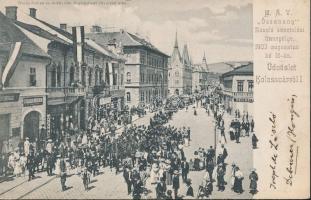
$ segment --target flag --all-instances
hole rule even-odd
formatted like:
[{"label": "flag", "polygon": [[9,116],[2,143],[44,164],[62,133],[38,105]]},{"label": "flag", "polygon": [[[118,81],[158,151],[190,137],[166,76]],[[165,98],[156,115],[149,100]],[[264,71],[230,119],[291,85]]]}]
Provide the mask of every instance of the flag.
[{"label": "flag", "polygon": [[75,62],[79,65],[83,64],[84,62],[84,45],[85,43],[84,26],[78,26],[76,27],[72,27],[73,43],[73,49]]}]

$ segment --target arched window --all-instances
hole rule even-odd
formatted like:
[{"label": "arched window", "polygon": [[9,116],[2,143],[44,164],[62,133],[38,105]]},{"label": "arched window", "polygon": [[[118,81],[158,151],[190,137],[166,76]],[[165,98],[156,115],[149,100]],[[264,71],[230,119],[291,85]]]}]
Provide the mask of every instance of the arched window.
[{"label": "arched window", "polygon": [[51,85],[52,87],[56,87],[56,80],[57,76],[56,78],[57,69],[55,64],[53,64],[51,74]]},{"label": "arched window", "polygon": [[74,79],[75,75],[74,75],[75,73],[75,69],[73,65],[70,67],[70,84],[74,83]]},{"label": "arched window", "polygon": [[102,84],[103,80],[103,71],[101,68],[99,71],[99,84]]},{"label": "arched window", "polygon": [[127,83],[131,83],[131,73],[129,72],[127,72],[126,76],[127,74]]},{"label": "arched window", "polygon": [[126,94],[126,98],[127,102],[130,102],[131,100],[131,96],[130,92],[127,92]]},{"label": "arched window", "polygon": [[57,86],[60,87],[61,87],[61,74],[62,68],[60,62],[57,67]]}]

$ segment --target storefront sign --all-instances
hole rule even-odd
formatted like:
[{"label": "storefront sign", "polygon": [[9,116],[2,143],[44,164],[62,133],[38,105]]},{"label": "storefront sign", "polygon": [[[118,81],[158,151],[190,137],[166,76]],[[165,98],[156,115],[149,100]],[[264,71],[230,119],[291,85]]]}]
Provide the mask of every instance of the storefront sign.
[{"label": "storefront sign", "polygon": [[106,97],[108,98],[100,98],[99,102],[99,106],[100,105],[110,104],[111,102],[111,97]]},{"label": "storefront sign", "polygon": [[34,97],[32,98],[24,98],[23,101],[24,107],[38,105],[43,105],[43,97]]},{"label": "storefront sign", "polygon": [[11,102],[18,101],[19,99],[19,93],[12,93],[8,94],[1,94],[0,97],[0,102]]},{"label": "storefront sign", "polygon": [[47,125],[46,123],[47,131],[47,137],[50,137],[50,117],[51,119],[50,114],[47,114],[46,119],[46,121]]}]

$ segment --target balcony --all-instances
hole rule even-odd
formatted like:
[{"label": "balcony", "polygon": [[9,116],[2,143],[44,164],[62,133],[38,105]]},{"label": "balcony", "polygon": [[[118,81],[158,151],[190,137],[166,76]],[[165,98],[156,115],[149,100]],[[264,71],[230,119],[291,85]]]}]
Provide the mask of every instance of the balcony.
[{"label": "balcony", "polygon": [[64,92],[66,96],[84,96],[85,94],[85,88],[83,87],[66,87],[68,88],[64,88]]},{"label": "balcony", "polygon": [[46,89],[47,93],[49,93],[49,98],[54,98],[68,96],[84,96],[85,94],[85,88],[83,87],[51,87]]},{"label": "balcony", "polygon": [[97,85],[93,86],[92,90],[94,95],[102,94],[104,96],[110,96],[110,89],[109,85],[108,85],[104,83],[100,85]]}]

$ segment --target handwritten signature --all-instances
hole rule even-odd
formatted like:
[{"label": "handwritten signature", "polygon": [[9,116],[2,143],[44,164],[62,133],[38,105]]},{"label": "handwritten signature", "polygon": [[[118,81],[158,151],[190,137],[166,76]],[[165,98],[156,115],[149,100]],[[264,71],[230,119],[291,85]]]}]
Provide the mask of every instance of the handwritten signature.
[{"label": "handwritten signature", "polygon": [[272,112],[270,112],[271,116],[269,117],[269,121],[272,123],[271,128],[271,133],[269,142],[270,144],[270,148],[273,149],[273,156],[272,154],[271,159],[270,168],[272,169],[272,173],[271,178],[270,188],[276,189],[276,179],[280,176],[278,176],[276,171],[278,154],[278,140],[276,128],[276,115]]},{"label": "handwritten signature", "polygon": [[[289,162],[287,168],[286,166],[287,177],[284,177],[285,180],[288,185],[292,186],[293,182],[294,175],[294,171],[293,167],[295,163],[295,173],[296,175],[297,166],[298,152],[298,148],[300,148],[296,144],[297,138],[296,140],[297,135],[295,131],[296,129],[295,119],[300,117],[300,116],[295,109],[295,101],[297,98],[297,96],[296,95],[292,95],[290,99],[287,100],[290,101],[290,124],[288,127],[287,134],[287,138],[288,138],[290,142],[289,151]],[[294,162],[294,158],[296,158],[295,160]],[[296,150],[295,148],[296,146]]]}]

